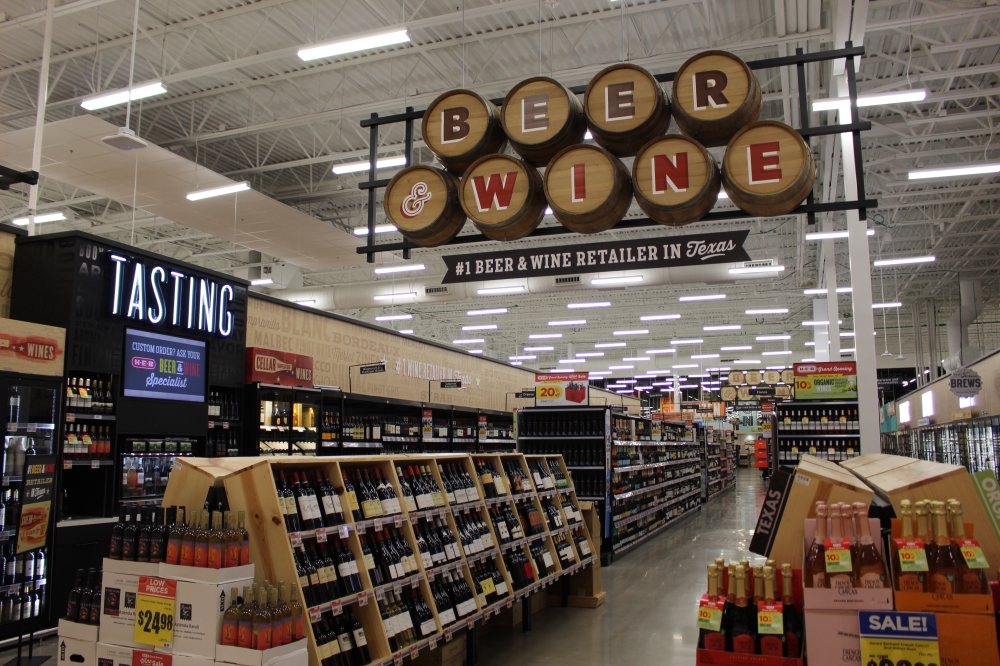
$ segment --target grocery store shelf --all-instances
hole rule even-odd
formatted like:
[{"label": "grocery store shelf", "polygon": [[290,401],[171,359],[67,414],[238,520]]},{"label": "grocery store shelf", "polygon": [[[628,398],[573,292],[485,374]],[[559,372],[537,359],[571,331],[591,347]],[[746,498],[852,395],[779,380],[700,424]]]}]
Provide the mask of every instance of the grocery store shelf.
[{"label": "grocery store shelf", "polygon": [[680,478],[668,480],[666,482],[649,487],[617,494],[613,495],[615,500],[621,500],[651,492],[655,490],[679,483],[683,481],[693,479],[700,476],[700,471]]},{"label": "grocery store shelf", "polygon": [[679,502],[687,498],[689,498],[701,492],[700,488],[677,497],[673,498],[666,502],[660,503],[654,507],[620,520],[615,520],[613,525],[618,526],[628,524]]},{"label": "grocery store shelf", "polygon": [[580,470],[605,470],[604,466],[598,465],[571,465],[567,464],[566,467],[571,470],[575,469]]},{"label": "grocery store shelf", "polygon": [[694,512],[700,510],[700,506],[694,506],[683,513],[669,520],[661,526],[646,534],[638,539],[627,544],[622,549],[613,549],[614,556],[620,556],[632,549],[688,516]]},{"label": "grocery store shelf", "polygon": [[684,464],[700,463],[700,457],[691,457],[682,459],[639,465],[620,467],[614,467],[613,470],[616,473],[622,473],[639,470],[648,469]]}]

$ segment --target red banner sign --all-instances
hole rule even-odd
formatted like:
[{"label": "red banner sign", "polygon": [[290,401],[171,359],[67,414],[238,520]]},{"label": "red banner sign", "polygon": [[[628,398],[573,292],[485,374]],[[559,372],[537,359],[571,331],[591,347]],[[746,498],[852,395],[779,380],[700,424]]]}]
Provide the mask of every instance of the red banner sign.
[{"label": "red banner sign", "polygon": [[313,388],[313,358],[288,352],[283,352],[260,348],[248,347],[246,359],[246,379],[247,383],[259,382],[269,384]]}]

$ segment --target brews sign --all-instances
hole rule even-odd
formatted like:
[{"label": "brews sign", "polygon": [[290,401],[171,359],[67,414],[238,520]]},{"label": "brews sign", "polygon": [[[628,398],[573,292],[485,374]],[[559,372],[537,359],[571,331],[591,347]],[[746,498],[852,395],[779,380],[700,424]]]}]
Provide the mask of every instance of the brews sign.
[{"label": "brews sign", "polygon": [[573,245],[561,248],[541,248],[447,256],[443,257],[447,268],[442,284],[509,278],[518,278],[650,268],[656,268],[749,261],[750,257],[742,246],[749,231],[742,231],[688,235],[684,236]]}]

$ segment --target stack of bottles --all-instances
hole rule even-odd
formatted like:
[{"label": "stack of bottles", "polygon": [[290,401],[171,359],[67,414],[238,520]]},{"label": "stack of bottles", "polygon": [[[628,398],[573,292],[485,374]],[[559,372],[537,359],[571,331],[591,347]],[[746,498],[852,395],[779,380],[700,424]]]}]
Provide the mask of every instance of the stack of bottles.
[{"label": "stack of bottles", "polygon": [[319,662],[324,666],[366,666],[371,660],[364,629],[349,607],[345,607],[342,614],[338,615],[323,613],[318,621],[311,623],[316,642]]},{"label": "stack of bottles", "polygon": [[230,607],[224,612],[221,639],[221,645],[261,650],[278,647],[303,639],[304,610],[298,599],[297,586],[293,583],[290,590],[283,581],[276,588],[266,580],[260,585],[244,586],[240,596],[238,588],[232,588]]},{"label": "stack of bottles", "polygon": [[244,526],[244,512],[193,510],[186,516],[185,507],[170,506],[165,511],[162,507],[122,508],[119,521],[112,529],[109,558],[118,560],[157,563],[218,569],[250,564],[248,534]]},{"label": "stack of bottles", "polygon": [[603,410],[591,410],[593,411],[551,412],[526,412],[519,416],[518,423],[519,435],[529,437],[592,436],[602,436],[605,431]]},{"label": "stack of bottles", "polygon": [[305,603],[310,607],[316,607],[363,591],[357,560],[347,541],[332,536],[327,542],[307,542],[293,551],[294,560],[299,583]]},{"label": "stack of bottles", "polygon": [[392,653],[401,650],[437,632],[437,627],[433,613],[421,594],[407,587],[395,594],[391,591],[386,591],[383,599],[378,602],[382,622]]},{"label": "stack of bottles", "polygon": [[123,498],[150,497],[163,495],[175,460],[174,456],[160,456],[142,457],[131,456],[123,458],[121,486],[121,494]]},{"label": "stack of bottles", "polygon": [[[816,532],[812,543],[808,548],[803,568],[804,587],[835,589],[864,588],[873,589],[890,587],[885,561],[876,546],[869,526],[868,507],[863,503],[836,503],[828,505],[819,500],[815,505],[816,519]],[[836,552],[836,557],[827,557],[830,552]]]},{"label": "stack of bottles", "polygon": [[893,572],[896,590],[902,592],[927,592],[937,594],[987,594],[991,591],[986,571],[989,566],[977,541],[967,538],[962,504],[958,500],[936,501],[921,500],[914,503],[905,499],[900,502],[901,536],[895,540],[896,547],[893,562]]},{"label": "stack of bottles", "polygon": [[708,567],[708,581],[707,592],[702,598],[698,611],[699,649],[781,657],[797,658],[801,656],[804,627],[802,617],[796,605],[791,564],[784,563],[778,568],[772,559],[751,569],[749,561],[745,559],[726,565],[721,557]]},{"label": "stack of bottles", "polygon": [[46,572],[46,548],[27,552],[20,555],[15,554],[15,544],[11,540],[5,546],[0,557],[0,578],[5,589],[0,590],[0,623],[14,622],[22,618],[34,617],[44,610],[45,604]]},{"label": "stack of bottles", "polygon": [[[290,533],[296,533],[301,531],[345,524],[343,503],[328,476],[323,470],[317,470],[311,473],[303,470],[290,472],[291,484],[283,470],[275,470],[274,475],[279,505],[283,515],[286,529]],[[349,506],[355,509],[354,520],[359,520],[357,510],[358,506],[353,487],[345,483],[349,490],[348,494]]]},{"label": "stack of bottles", "polygon": [[66,613],[64,619],[83,624],[99,625],[100,619],[102,584],[102,574],[94,568],[90,568],[85,577],[84,569],[77,569],[74,585],[69,594]]}]

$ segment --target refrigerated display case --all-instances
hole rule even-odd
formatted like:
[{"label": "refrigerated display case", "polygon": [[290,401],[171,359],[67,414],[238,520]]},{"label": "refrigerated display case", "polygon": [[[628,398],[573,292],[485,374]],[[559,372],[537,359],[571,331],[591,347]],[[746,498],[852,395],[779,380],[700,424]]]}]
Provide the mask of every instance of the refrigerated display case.
[{"label": "refrigerated display case", "polygon": [[247,455],[298,455],[315,456],[319,447],[322,412],[322,390],[253,383],[245,388],[246,401],[243,413],[247,415],[257,414],[257,419],[251,418],[244,423],[248,436],[244,443]]}]

